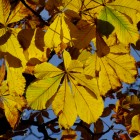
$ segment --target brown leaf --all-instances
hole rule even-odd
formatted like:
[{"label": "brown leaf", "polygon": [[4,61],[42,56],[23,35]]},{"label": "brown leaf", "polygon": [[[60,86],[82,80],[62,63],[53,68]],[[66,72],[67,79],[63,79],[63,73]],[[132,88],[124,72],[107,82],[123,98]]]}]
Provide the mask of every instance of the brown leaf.
[{"label": "brown leaf", "polygon": [[47,111],[43,110],[42,113],[43,116],[47,118],[49,118],[49,113]]},{"label": "brown leaf", "polygon": [[94,135],[94,140],[98,140],[102,135],[103,134],[99,135],[96,135],[96,133],[102,133],[104,128],[104,127],[103,123],[101,119],[98,119],[96,123],[94,123],[94,131],[95,137]]},{"label": "brown leaf", "polygon": [[110,107],[106,107],[106,109],[105,107],[101,117],[105,117],[109,116],[111,112],[111,108]]},{"label": "brown leaf", "polygon": [[40,124],[44,123],[44,120],[41,113],[37,116],[37,120],[39,123]]}]

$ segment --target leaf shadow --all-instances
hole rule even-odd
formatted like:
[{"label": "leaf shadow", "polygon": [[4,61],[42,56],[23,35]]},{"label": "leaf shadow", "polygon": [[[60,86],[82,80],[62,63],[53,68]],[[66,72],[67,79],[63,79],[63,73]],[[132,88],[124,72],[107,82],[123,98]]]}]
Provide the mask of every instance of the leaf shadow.
[{"label": "leaf shadow", "polygon": [[106,36],[107,37],[112,33],[114,29],[115,29],[113,25],[106,21],[101,20],[97,19],[97,29],[101,34]]}]

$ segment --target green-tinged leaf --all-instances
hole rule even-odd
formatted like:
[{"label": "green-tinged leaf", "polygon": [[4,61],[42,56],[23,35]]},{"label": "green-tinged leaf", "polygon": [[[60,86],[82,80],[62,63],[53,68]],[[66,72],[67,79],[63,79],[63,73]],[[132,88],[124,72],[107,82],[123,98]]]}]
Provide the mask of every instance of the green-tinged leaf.
[{"label": "green-tinged leaf", "polygon": [[115,31],[120,42],[125,43],[123,44],[127,44],[131,42],[131,43],[135,43],[138,39],[139,35],[137,30],[136,25],[132,25],[129,21],[124,15],[119,13],[119,12],[112,9],[108,7],[106,7],[99,13],[99,17],[97,17],[101,20],[108,22],[114,26],[115,30]]},{"label": "green-tinged leaf", "polygon": [[140,140],[140,135],[137,135],[137,136],[132,139],[134,140]]},{"label": "green-tinged leaf", "polygon": [[139,12],[140,14],[140,7],[139,9],[140,5],[140,2],[137,0],[128,0],[130,1],[122,0],[115,0],[114,2],[106,4],[115,10],[120,11],[118,12],[125,14],[123,15],[128,15],[125,17],[129,16],[130,19],[128,20],[131,22],[135,22],[136,18],[136,14]]},{"label": "green-tinged leaf", "polygon": [[65,76],[64,80],[61,87],[60,88],[56,95],[54,100],[52,104],[52,107],[56,115],[59,116],[59,124],[60,126],[65,128],[66,129],[70,128],[74,123],[77,117],[77,113],[75,104],[74,99],[74,94],[71,93],[71,90],[68,84],[67,77]]},{"label": "green-tinged leaf", "polygon": [[54,77],[58,75],[63,74],[63,71],[59,69],[53,65],[49,63],[45,62],[41,64],[35,66],[34,73],[36,77],[36,78],[40,79],[44,79],[48,77]]},{"label": "green-tinged leaf", "polygon": [[46,77],[46,78],[41,80],[37,80],[29,85],[27,89],[26,94],[27,101],[30,107],[33,109],[39,110],[46,109],[46,105],[48,100],[51,99],[52,96],[57,92],[61,79],[63,75],[60,75],[56,76],[52,78]]}]

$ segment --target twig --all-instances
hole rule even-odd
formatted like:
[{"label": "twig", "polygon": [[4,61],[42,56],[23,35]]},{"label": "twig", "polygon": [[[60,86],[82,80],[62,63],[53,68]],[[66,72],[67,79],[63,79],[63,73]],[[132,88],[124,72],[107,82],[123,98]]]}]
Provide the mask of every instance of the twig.
[{"label": "twig", "polygon": [[94,136],[98,136],[101,135],[101,136],[107,133],[112,129],[113,129],[114,126],[113,125],[109,127],[106,131],[99,133],[93,133],[91,130],[81,123],[74,123],[74,125],[76,125],[80,126],[86,130],[86,131],[92,135],[92,139],[94,139]]},{"label": "twig", "polygon": [[49,26],[49,23],[44,21],[40,15],[41,14],[39,14],[28,5],[25,1],[26,0],[20,0],[25,7],[29,9],[32,13],[38,17],[43,24]]}]

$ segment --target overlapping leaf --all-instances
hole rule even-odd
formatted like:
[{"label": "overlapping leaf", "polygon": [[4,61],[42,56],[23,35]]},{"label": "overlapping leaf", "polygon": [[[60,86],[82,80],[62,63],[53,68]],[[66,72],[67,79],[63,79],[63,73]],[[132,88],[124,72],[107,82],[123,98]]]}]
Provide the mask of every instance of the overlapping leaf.
[{"label": "overlapping leaf", "polygon": [[[10,89],[9,91],[9,85],[8,87],[7,81],[4,81],[0,87],[0,106],[3,110],[4,108],[5,114],[5,115],[12,128],[15,128],[18,122],[20,117],[20,112],[18,112],[23,110],[23,109],[26,105],[26,100],[24,98],[14,94],[15,93],[11,93]],[[12,95],[13,94],[15,95]]]},{"label": "overlapping leaf", "polygon": [[[97,85],[97,81],[95,78],[91,79],[89,79],[84,75],[83,70],[83,65],[80,61],[76,60],[71,60],[71,58],[70,54],[66,51],[64,51],[63,56],[65,69],[61,70],[52,65],[48,63],[43,63],[35,67],[34,73],[38,80],[32,83],[27,89],[26,94],[27,100],[30,106],[34,109],[44,109],[46,104],[48,100],[51,100],[53,109],[56,115],[59,116],[59,124],[64,127],[68,128],[72,126],[76,119],[77,115],[84,121],[88,123],[91,123],[96,121],[102,113],[103,109],[103,103],[102,99],[99,94],[99,91]],[[50,99],[54,97],[54,101]],[[60,82],[61,80],[63,80],[61,85]]]},{"label": "overlapping leaf", "polygon": [[1,25],[0,34],[0,51],[6,53],[7,53],[20,60],[22,65],[25,65],[26,63],[23,53],[23,51],[17,39],[17,37],[18,31],[14,29],[7,27],[12,23],[17,22],[26,17],[30,12],[20,1],[17,6],[11,12],[11,6],[9,0],[0,0],[0,17],[1,17],[0,21]]},{"label": "overlapping leaf", "polygon": [[43,30],[39,29],[24,29],[19,32],[18,36],[17,36],[19,41],[23,48],[23,52],[28,63],[28,65],[34,65],[38,63],[39,61],[40,63],[46,61],[48,59],[47,56],[47,47],[45,47],[44,40],[44,36],[45,32]]},{"label": "overlapping leaf", "polygon": [[70,35],[70,31],[66,22],[66,17],[64,13],[58,15],[57,16],[53,22],[48,29],[44,37],[45,45],[49,48],[51,48],[55,50],[56,52],[57,53],[66,48],[67,46],[66,44],[70,42],[72,40]]},{"label": "overlapping leaf", "polygon": [[133,57],[129,54],[129,47],[126,46],[126,48],[123,44],[119,44],[108,47],[108,46],[100,35],[95,35],[98,36],[98,37],[96,41],[96,45],[97,51],[91,56],[90,56],[86,62],[85,73],[94,77],[97,77],[99,89],[101,94],[104,95],[109,91],[112,90],[116,90],[121,87],[121,82],[131,83],[135,81],[135,78],[137,74],[136,66],[135,65],[135,61]]},{"label": "overlapping leaf", "polygon": [[122,43],[127,44],[130,42],[134,43],[137,41],[138,37],[138,33],[135,22],[137,17],[136,16],[137,13],[140,12],[139,8],[140,6],[140,2],[136,0],[135,1],[129,0],[131,1],[119,0],[113,1],[111,2],[107,0],[104,1],[100,0],[93,0],[95,1],[88,0],[84,1],[78,0],[64,0],[64,6],[68,8],[69,9],[73,10],[83,16],[83,19],[92,23],[96,22],[96,19],[100,21],[98,22],[97,20],[97,26],[100,26],[97,28],[102,28],[103,25],[104,29],[109,31],[110,30],[114,28],[118,38]]}]

